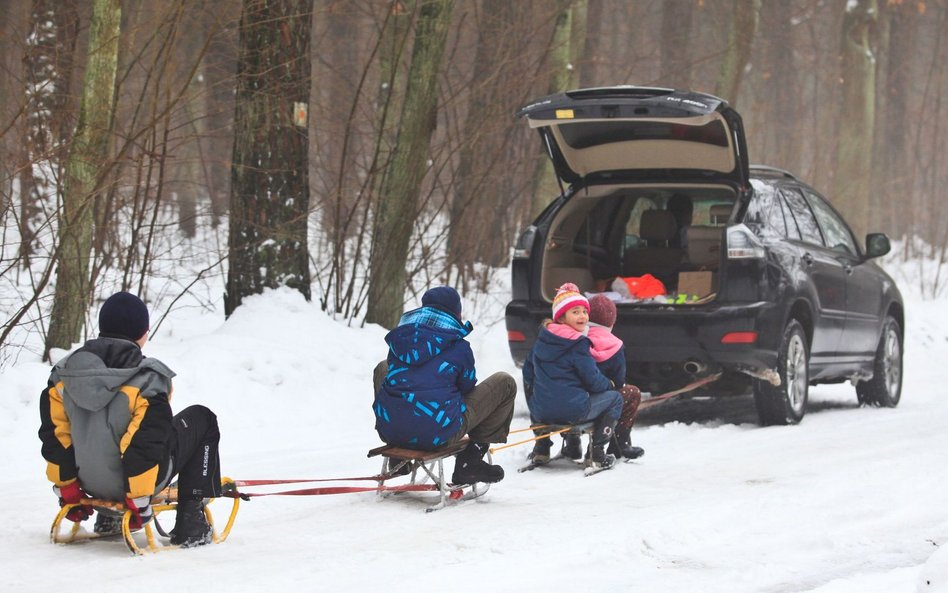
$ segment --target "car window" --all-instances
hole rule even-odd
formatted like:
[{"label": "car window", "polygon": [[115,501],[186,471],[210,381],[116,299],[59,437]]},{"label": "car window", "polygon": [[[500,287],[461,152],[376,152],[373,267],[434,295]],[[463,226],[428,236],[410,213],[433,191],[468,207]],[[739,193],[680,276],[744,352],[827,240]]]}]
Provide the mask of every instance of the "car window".
[{"label": "car window", "polygon": [[574,241],[574,246],[582,253],[590,248],[607,251],[610,243],[610,235],[615,223],[618,211],[624,200],[621,196],[610,196],[602,199],[589,211],[583,224],[580,228]]},{"label": "car window", "polygon": [[786,226],[786,232],[785,237],[798,240],[803,240],[795,223],[790,213],[789,208],[783,196],[778,196],[775,202],[780,211],[783,220]]},{"label": "car window", "polygon": [[854,256],[858,255],[858,248],[850,230],[842,219],[827,203],[823,198],[807,190],[806,194],[813,208],[814,213],[826,237],[826,243],[832,249],[848,253]]},{"label": "car window", "polygon": [[[788,207],[788,212],[793,220],[798,231],[802,241],[816,245],[825,246],[821,232],[813,213],[807,203],[802,194],[797,190],[784,188],[779,191],[784,198]],[[790,221],[787,220],[788,226]]]},{"label": "car window", "polygon": [[760,183],[754,185],[755,192],[754,197],[749,206],[747,215],[745,217],[745,222],[755,222],[761,224],[768,230],[777,234],[782,237],[788,237],[788,232],[781,201],[772,186]]}]

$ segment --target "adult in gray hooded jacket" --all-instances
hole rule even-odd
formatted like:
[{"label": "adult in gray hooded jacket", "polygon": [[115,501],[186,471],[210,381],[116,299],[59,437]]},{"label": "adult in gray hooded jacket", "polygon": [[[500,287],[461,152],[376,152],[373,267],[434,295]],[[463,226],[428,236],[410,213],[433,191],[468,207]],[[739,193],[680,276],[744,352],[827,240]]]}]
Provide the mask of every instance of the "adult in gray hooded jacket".
[{"label": "adult in gray hooded jacket", "polygon": [[[204,406],[190,406],[174,417],[170,406],[173,372],[159,360],[145,357],[141,349],[147,340],[149,324],[147,307],[137,296],[121,291],[105,301],[99,313],[99,335],[56,364],[40,400],[42,454],[47,462],[47,475],[62,503],[81,503],[87,493],[97,498],[124,502],[133,513],[132,528],[138,528],[151,518],[150,498],[169,484],[175,474],[179,474],[177,519],[171,543],[190,547],[210,542],[212,532],[203,512],[203,499],[220,496],[220,475],[218,453],[219,431],[216,416]],[[94,528],[98,534],[120,530],[120,522],[100,513]],[[89,518],[93,509],[86,505],[73,508],[66,517],[77,522]]]}]

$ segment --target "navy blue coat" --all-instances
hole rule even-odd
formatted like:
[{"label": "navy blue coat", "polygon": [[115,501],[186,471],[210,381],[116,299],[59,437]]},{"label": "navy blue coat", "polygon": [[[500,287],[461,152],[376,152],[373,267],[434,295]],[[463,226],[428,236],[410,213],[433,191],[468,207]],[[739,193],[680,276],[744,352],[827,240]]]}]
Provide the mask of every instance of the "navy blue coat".
[{"label": "navy blue coat", "polygon": [[590,409],[589,394],[607,391],[610,387],[610,381],[598,368],[590,353],[590,340],[585,337],[570,339],[557,336],[544,327],[525,362],[523,372],[525,391],[531,394],[528,403],[533,421],[545,423],[573,423],[587,416]]},{"label": "navy blue coat", "polygon": [[606,360],[598,363],[598,367],[603,374],[614,383],[616,388],[624,386],[626,381],[626,361],[624,347],[618,350],[613,356]]},{"label": "navy blue coat", "polygon": [[463,429],[463,414],[466,408],[462,397],[473,389],[477,381],[472,350],[465,338],[472,330],[470,323],[463,325],[450,314],[432,307],[424,307],[404,313],[397,327],[388,333],[385,339],[389,346],[388,372],[375,396],[373,407],[376,417],[376,429],[381,439],[388,444],[425,450],[437,449],[459,431]]}]

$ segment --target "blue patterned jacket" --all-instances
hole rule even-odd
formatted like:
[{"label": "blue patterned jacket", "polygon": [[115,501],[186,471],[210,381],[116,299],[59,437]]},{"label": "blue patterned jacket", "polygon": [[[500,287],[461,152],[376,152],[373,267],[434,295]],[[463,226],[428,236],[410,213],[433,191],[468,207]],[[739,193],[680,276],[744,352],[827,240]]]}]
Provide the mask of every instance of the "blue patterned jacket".
[{"label": "blue patterned jacket", "polygon": [[477,381],[472,350],[465,338],[473,329],[470,322],[463,325],[450,314],[433,307],[424,307],[404,313],[398,326],[387,334],[385,339],[389,346],[388,372],[375,396],[373,407],[376,417],[376,429],[381,439],[388,444],[425,450],[436,449],[462,429],[465,407],[463,396],[473,389]]}]

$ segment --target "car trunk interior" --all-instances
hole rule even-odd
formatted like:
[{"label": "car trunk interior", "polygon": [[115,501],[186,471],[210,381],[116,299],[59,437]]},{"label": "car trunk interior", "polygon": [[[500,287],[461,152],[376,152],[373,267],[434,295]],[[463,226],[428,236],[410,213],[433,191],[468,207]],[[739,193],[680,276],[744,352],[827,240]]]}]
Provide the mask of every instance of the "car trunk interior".
[{"label": "car trunk interior", "polygon": [[713,300],[717,287],[718,271],[722,258],[725,228],[733,209],[735,191],[727,185],[702,185],[662,184],[658,185],[603,185],[580,189],[559,211],[552,222],[544,249],[541,283],[544,298],[552,301],[557,287],[566,282],[576,283],[583,292],[608,292],[619,303],[699,304]]}]

